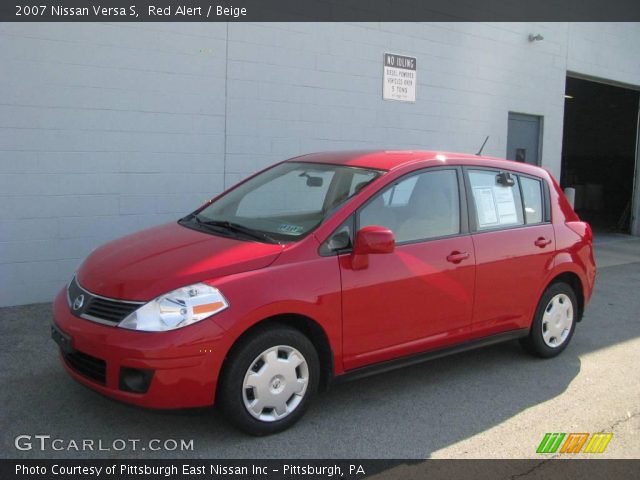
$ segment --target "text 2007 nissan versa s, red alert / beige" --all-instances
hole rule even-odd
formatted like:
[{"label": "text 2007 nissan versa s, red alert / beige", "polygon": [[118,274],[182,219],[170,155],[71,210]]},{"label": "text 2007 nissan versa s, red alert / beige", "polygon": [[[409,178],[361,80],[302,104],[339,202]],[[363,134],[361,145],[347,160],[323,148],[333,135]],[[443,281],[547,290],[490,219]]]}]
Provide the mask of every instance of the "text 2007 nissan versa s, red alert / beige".
[{"label": "text 2007 nissan versa s, red alert / beige", "polygon": [[315,153],[282,162],[245,180],[180,220],[113,241],[91,252],[69,284],[55,299],[52,332],[68,374],[88,387],[116,399],[151,408],[180,408],[217,404],[235,425],[253,434],[267,434],[287,428],[301,417],[317,390],[337,379],[352,378],[470,348],[518,338],[528,351],[541,357],[553,357],[567,347],[594,288],[595,272],[590,225],[580,221],[549,172],[530,165],[473,155],[412,151]]}]

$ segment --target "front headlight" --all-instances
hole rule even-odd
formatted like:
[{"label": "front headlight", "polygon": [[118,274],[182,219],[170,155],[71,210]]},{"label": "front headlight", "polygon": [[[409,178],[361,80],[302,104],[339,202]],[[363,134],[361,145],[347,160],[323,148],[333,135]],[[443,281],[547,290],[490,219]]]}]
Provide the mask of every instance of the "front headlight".
[{"label": "front headlight", "polygon": [[126,317],[117,327],[143,331],[166,331],[188,326],[224,310],[229,306],[227,301],[219,290],[211,286],[201,283],[177,289],[160,296],[144,305]]}]

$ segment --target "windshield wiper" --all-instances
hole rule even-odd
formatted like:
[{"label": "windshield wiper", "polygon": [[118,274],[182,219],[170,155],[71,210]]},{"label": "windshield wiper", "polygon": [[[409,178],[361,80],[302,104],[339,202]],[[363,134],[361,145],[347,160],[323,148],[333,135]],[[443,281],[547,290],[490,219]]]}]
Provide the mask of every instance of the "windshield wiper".
[{"label": "windshield wiper", "polygon": [[221,228],[235,233],[239,233],[261,241],[266,241],[269,243],[279,243],[276,239],[265,233],[233,222],[216,220],[203,220],[196,215],[194,216],[195,221],[200,225]]}]

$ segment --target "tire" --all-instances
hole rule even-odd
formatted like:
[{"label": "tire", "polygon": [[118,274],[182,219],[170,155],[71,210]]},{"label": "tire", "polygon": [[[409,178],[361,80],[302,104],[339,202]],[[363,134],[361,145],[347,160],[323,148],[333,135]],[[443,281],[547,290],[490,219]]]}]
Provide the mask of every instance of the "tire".
[{"label": "tire", "polygon": [[575,329],[578,311],[578,305],[575,293],[567,283],[558,282],[551,285],[545,290],[537,306],[529,335],[520,341],[526,351],[535,356],[543,358],[550,358],[558,355],[569,345]]},{"label": "tire", "polygon": [[318,355],[311,341],[302,333],[294,328],[277,324],[270,324],[256,330],[247,337],[240,340],[225,362],[218,389],[218,403],[227,420],[243,431],[256,436],[272,434],[289,428],[301,418],[318,389],[320,372]]}]

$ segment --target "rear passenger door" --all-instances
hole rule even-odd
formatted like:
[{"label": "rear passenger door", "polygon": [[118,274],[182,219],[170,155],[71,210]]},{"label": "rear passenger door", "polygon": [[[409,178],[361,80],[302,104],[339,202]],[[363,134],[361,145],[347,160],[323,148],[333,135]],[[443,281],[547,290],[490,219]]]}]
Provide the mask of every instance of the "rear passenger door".
[{"label": "rear passenger door", "polygon": [[548,188],[542,179],[516,173],[484,168],[468,167],[465,171],[465,179],[470,201],[470,224],[476,257],[476,290],[473,319],[473,336],[480,337],[510,330],[528,327],[537,302],[541,281],[552,267],[555,248],[555,238],[550,216]]}]

